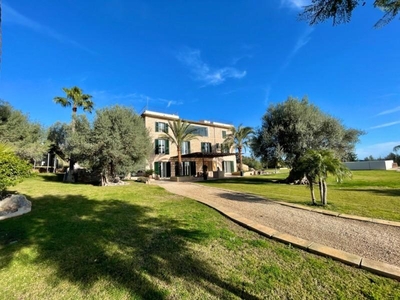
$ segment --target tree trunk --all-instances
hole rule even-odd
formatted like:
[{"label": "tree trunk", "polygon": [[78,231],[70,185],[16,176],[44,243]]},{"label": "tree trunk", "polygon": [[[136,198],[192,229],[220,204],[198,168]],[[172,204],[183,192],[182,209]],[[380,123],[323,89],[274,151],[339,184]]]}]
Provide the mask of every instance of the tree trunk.
[{"label": "tree trunk", "polygon": [[319,183],[318,181],[319,186],[320,198],[322,204],[323,202],[323,188],[322,179],[319,179]]},{"label": "tree trunk", "polygon": [[322,183],[323,189],[323,199],[322,203],[324,206],[327,205],[327,184],[325,180],[324,179]]},{"label": "tree trunk", "polygon": [[242,164],[242,148],[240,147],[238,147],[239,157],[239,171],[243,171]]},{"label": "tree trunk", "polygon": [[309,177],[307,177],[308,183],[310,188],[312,203],[314,205],[316,205],[314,190],[314,188],[313,179]]},{"label": "tree trunk", "polygon": [[177,146],[178,160],[178,174],[175,176],[181,176],[182,172],[182,161],[181,150],[179,146]]}]

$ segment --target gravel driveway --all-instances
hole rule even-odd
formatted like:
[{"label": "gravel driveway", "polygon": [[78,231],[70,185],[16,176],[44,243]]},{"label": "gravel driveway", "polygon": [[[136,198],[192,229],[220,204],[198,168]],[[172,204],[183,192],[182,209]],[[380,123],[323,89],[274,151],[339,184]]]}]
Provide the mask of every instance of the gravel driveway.
[{"label": "gravel driveway", "polygon": [[387,263],[400,267],[400,227],[366,222],[335,217],[281,205],[261,197],[190,183],[163,181],[153,181],[158,185],[173,193],[197,200],[211,206],[217,205],[221,208],[237,213],[244,217],[283,233],[287,233],[307,240],[352,253],[360,256]]}]

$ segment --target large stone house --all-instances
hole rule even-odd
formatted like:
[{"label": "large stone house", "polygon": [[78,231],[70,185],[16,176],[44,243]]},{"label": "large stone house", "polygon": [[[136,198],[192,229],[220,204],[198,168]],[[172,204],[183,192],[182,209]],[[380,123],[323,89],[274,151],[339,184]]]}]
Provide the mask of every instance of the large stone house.
[{"label": "large stone house", "polygon": [[[203,175],[203,166],[207,166],[207,172],[209,177],[222,177],[226,173],[233,173],[236,169],[236,154],[232,153],[232,149],[227,149],[223,143],[225,139],[230,132],[232,125],[208,121],[191,121],[181,119],[196,128],[197,139],[186,142],[181,145],[182,161],[183,165],[182,168],[183,176],[199,176]],[[169,130],[169,122],[173,122],[179,119],[178,115],[156,112],[145,110],[142,114],[145,124],[149,131],[153,144],[153,150],[151,155],[148,160],[147,169],[153,169],[155,174],[161,178],[174,177],[178,172],[178,166],[177,147],[167,139],[163,138],[163,134]]]}]

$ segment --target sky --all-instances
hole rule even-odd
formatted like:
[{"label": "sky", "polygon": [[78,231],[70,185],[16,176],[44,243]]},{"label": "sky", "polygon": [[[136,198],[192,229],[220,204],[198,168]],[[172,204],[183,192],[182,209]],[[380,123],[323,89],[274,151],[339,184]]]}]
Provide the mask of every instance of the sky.
[{"label": "sky", "polygon": [[0,99],[7,101],[15,108],[29,115],[30,119],[47,127],[58,121],[70,122],[71,110],[55,104],[52,98],[65,95],[62,88],[76,86],[92,96],[97,109],[117,104],[133,107],[140,114],[144,109],[178,115],[182,118],[195,121],[208,120],[258,128],[269,105],[283,102],[290,96],[301,99],[305,96],[323,111],[341,120],[345,126],[366,131],[355,148],[358,158],[386,156],[400,141],[400,44],[398,40],[400,20],[396,19],[380,30],[373,27],[382,15],[380,9],[373,9],[371,2],[355,10],[350,23],[334,26],[331,21],[312,26],[297,18],[302,6],[308,4],[308,0],[252,0],[184,1],[88,0],[84,1],[66,0],[50,1],[2,0],[2,52],[0,68]]}]

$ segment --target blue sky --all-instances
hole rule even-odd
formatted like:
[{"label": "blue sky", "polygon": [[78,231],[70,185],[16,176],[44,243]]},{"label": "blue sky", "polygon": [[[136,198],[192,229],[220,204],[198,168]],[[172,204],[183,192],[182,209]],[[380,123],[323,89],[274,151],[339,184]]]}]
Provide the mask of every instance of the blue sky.
[{"label": "blue sky", "polygon": [[311,27],[297,18],[301,6],[308,2],[303,0],[227,1],[132,1],[114,0],[80,1],[66,0],[52,1],[2,0],[2,56],[0,78],[0,98],[9,102],[16,108],[30,115],[31,119],[48,126],[58,121],[69,122],[71,114],[70,110],[59,107],[53,101],[54,96],[63,96],[62,87],[78,86],[92,96],[97,108],[117,104],[133,106],[138,113],[144,109],[177,114],[186,119],[195,120],[203,119],[255,127],[261,126],[261,119],[269,104],[285,101],[288,96],[301,97],[307,95],[310,101],[326,112],[342,120],[345,125],[367,131],[357,146],[357,155],[361,159],[369,155],[386,156],[394,146],[400,144],[400,44],[398,40],[400,21],[396,19],[382,29],[372,28],[383,13],[368,4],[356,10],[350,23],[333,27],[331,21]]}]

